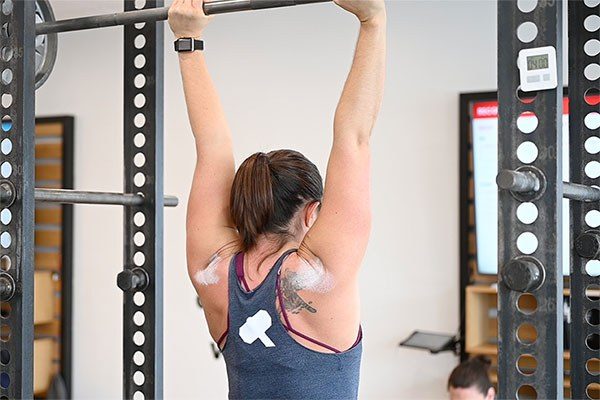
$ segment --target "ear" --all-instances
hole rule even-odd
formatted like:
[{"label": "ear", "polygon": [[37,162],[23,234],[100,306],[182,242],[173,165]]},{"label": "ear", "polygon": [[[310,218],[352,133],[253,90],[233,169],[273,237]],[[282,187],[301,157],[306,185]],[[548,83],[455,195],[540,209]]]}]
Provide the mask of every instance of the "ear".
[{"label": "ear", "polygon": [[487,394],[485,398],[487,400],[494,400],[495,398],[496,392],[495,394],[495,389],[494,387],[490,387],[488,390]]},{"label": "ear", "polygon": [[306,228],[308,228],[312,227],[312,226],[316,220],[318,215],[318,209],[320,205],[320,202],[316,201],[309,203],[305,208],[304,223]]}]

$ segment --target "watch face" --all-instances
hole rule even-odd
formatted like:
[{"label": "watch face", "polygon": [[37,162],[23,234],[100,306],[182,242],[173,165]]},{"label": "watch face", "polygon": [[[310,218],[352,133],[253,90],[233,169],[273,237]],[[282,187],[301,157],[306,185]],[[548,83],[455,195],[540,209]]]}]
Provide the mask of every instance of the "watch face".
[{"label": "watch face", "polygon": [[191,39],[181,39],[178,41],[178,45],[179,51],[192,51],[192,43]]}]

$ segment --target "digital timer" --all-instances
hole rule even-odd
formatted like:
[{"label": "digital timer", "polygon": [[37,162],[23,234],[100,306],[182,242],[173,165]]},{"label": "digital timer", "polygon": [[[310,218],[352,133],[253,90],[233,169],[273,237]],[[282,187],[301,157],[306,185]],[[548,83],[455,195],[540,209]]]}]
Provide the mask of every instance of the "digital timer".
[{"label": "digital timer", "polygon": [[556,88],[558,83],[557,76],[556,49],[551,46],[541,47],[528,49],[524,49],[519,52],[518,65],[520,72],[520,87],[522,91],[527,92],[552,89]]}]

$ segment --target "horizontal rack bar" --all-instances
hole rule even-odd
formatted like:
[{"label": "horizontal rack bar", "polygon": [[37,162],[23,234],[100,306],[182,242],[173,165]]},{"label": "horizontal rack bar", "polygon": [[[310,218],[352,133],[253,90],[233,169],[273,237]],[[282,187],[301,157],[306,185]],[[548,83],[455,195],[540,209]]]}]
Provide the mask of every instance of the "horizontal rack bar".
[{"label": "horizontal rack bar", "polygon": [[[513,171],[509,170],[503,170],[498,175],[496,180],[499,188],[521,193],[528,192],[534,192],[540,189],[540,183],[538,177],[534,174],[530,172]],[[600,188],[568,182],[563,182],[563,197],[571,200],[587,202],[591,202],[600,201]]]},{"label": "horizontal rack bar", "polygon": [[[49,189],[35,188],[35,201],[44,202],[68,204],[116,205],[127,206],[138,206],[144,204],[145,199],[142,195],[136,194],[105,192],[95,192],[59,189]],[[14,195],[10,190],[6,190],[5,187],[0,187],[0,203],[10,202]],[[176,207],[179,201],[177,197],[171,196],[164,196],[164,207]]]},{"label": "horizontal rack bar", "polygon": [[[36,35],[93,29],[113,26],[130,25],[138,23],[163,21],[168,19],[168,13],[169,7],[158,8],[132,11],[76,18],[57,21],[49,21],[36,24]],[[204,3],[204,12],[209,15],[263,9],[286,7],[306,4],[330,2],[332,0],[220,0]]]}]

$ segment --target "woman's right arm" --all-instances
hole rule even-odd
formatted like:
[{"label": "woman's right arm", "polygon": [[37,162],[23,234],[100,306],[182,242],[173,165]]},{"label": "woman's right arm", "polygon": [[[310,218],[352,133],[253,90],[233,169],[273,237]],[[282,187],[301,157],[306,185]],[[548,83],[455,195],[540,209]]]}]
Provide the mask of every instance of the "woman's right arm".
[{"label": "woman's right arm", "polygon": [[301,247],[301,255],[308,258],[317,257],[327,272],[332,274],[338,281],[356,276],[365,253],[369,237],[371,221],[370,188],[370,138],[382,101],[385,76],[386,46],[386,14],[384,0],[335,0],[340,6],[355,14],[360,19],[360,32],[353,63],[337,108],[334,121],[334,139],[327,170],[326,181],[321,211],[313,227],[309,231]]}]

